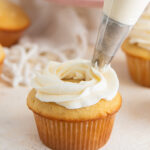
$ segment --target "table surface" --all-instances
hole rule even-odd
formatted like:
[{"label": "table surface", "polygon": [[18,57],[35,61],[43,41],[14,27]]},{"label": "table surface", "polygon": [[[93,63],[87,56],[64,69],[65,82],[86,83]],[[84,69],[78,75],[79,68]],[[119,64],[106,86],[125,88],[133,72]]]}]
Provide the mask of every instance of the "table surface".
[{"label": "table surface", "polygon": [[[118,75],[120,82],[120,88],[119,90],[123,98],[123,103],[121,109],[117,115],[115,123],[111,137],[109,141],[102,149],[105,150],[150,150],[150,89],[142,87],[134,83],[130,78],[128,74],[127,66],[126,64],[125,57],[121,51],[119,51],[116,56],[112,63],[113,68],[115,69]],[[34,120],[32,113],[26,106],[26,98],[30,88],[25,87],[21,87],[13,88],[3,83],[0,83],[0,150],[48,150],[48,148],[43,145],[39,139]]]}]

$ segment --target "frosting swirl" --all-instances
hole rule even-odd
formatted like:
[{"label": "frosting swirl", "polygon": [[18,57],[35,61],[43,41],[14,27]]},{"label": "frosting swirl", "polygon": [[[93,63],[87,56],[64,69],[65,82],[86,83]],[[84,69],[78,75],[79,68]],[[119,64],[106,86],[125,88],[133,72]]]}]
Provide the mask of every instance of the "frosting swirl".
[{"label": "frosting swirl", "polygon": [[108,67],[101,70],[98,70],[92,67],[90,61],[86,60],[72,60],[62,63],[54,62],[50,62],[42,73],[37,74],[35,78],[32,81],[32,85],[36,90],[36,99],[37,97],[40,101],[47,102],[54,102],[65,107],[69,109],[75,109],[83,107],[85,107],[96,104],[98,101],[102,99],[111,100],[116,96],[119,86],[119,82],[116,74],[114,70],[109,66]]},{"label": "frosting swirl", "polygon": [[139,20],[134,27],[129,36],[130,40],[131,45],[132,44],[135,44],[136,43],[139,47],[144,48],[148,50],[150,50],[150,6],[148,7],[147,8]]}]

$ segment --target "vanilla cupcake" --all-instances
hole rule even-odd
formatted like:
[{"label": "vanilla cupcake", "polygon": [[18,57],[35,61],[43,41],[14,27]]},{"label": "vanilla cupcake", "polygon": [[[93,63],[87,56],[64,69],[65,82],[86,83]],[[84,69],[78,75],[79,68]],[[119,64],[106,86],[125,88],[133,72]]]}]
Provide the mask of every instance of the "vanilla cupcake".
[{"label": "vanilla cupcake", "polygon": [[9,1],[5,0],[0,0],[0,44],[2,44],[4,46],[9,46],[17,42],[20,37],[25,29],[29,26],[29,19],[27,15],[25,13],[20,7],[13,3]]},{"label": "vanilla cupcake", "polygon": [[133,80],[137,83],[144,86],[150,87],[150,7],[148,7],[140,19],[135,26],[131,32],[129,36],[125,41],[122,46],[122,48],[126,55],[127,59],[128,66],[130,74]]},{"label": "vanilla cupcake", "polygon": [[0,73],[2,72],[3,60],[4,62],[5,55],[4,51],[1,45],[0,46]]},{"label": "vanilla cupcake", "polygon": [[27,100],[27,104],[29,108],[33,111],[36,123],[40,138],[45,145],[54,150],[95,150],[105,145],[109,138],[111,133],[116,113],[120,109],[121,103],[121,97],[118,92],[119,82],[116,74],[114,70],[109,66],[103,70],[99,70],[92,68],[90,62],[85,60],[74,60],[62,63],[54,62],[50,62],[44,71],[40,73],[33,79],[32,84],[33,88],[29,94]]}]

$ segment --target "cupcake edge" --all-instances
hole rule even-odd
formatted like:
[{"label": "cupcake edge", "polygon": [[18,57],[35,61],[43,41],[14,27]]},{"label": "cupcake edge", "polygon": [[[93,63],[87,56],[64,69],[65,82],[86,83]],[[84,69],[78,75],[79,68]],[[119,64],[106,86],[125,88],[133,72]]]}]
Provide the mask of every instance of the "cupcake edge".
[{"label": "cupcake edge", "polygon": [[128,66],[128,68],[130,75],[133,80],[134,81],[140,85],[147,87],[150,87],[150,60],[146,60],[138,57],[132,56],[126,53],[126,57]]}]

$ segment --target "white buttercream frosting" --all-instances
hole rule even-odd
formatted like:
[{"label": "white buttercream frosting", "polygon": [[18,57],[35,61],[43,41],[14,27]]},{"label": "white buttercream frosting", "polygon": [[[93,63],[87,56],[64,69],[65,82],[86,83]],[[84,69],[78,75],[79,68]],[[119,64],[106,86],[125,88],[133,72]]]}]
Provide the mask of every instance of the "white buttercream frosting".
[{"label": "white buttercream frosting", "polygon": [[73,60],[62,63],[54,62],[50,62],[42,73],[37,74],[35,78],[32,81],[32,85],[36,90],[36,98],[43,102],[54,102],[69,109],[76,109],[78,108],[90,106],[95,104],[100,100],[102,99],[111,100],[116,96],[119,86],[119,82],[116,74],[114,70],[109,66],[107,68],[100,70],[98,70],[92,67],[90,61],[86,60]]},{"label": "white buttercream frosting", "polygon": [[139,47],[144,48],[148,50],[150,50],[150,6],[148,7],[147,8],[139,20],[134,27],[129,36],[130,38],[130,43],[134,44],[136,43]]}]

